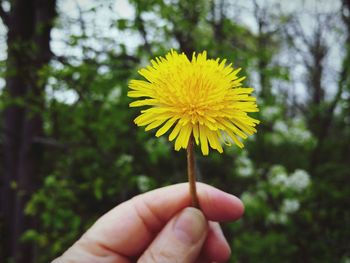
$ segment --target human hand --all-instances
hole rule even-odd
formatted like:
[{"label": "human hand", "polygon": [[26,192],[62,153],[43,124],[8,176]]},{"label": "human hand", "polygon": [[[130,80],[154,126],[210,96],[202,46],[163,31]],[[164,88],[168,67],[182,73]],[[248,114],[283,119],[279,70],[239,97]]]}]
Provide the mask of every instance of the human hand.
[{"label": "human hand", "polygon": [[155,262],[166,263],[179,262],[183,263],[204,262],[219,262],[226,261],[231,253],[230,248],[217,222],[232,221],[236,220],[242,216],[244,209],[239,199],[215,188],[205,184],[197,183],[197,192],[201,210],[189,207],[191,203],[187,182],[154,190],[137,196],[119,205],[98,219],[92,227],[70,248],[60,257],[53,261],[53,263],[73,262],[96,263],[115,262],[119,263],[140,262]]}]

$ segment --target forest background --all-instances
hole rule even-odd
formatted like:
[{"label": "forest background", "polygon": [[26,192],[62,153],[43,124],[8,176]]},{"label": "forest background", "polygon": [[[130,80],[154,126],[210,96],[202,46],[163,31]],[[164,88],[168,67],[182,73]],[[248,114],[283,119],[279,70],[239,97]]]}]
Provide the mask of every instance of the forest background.
[{"label": "forest background", "polygon": [[98,217],[118,204],[142,192],[186,180],[186,157],[184,151],[175,152],[165,136],[159,139],[137,127],[133,122],[138,110],[129,108],[130,99],[126,96],[130,79],[137,78],[137,70],[156,56],[163,55],[171,48],[190,54],[206,50],[209,57],[227,58],[247,76],[245,85],[255,87],[260,111],[256,116],[261,122],[256,135],[249,139],[244,150],[235,147],[225,148],[224,155],[213,152],[206,158],[197,153],[198,179],[242,198],[246,208],[245,216],[237,222],[222,225],[233,252],[231,262],[350,262],[350,159],[350,0],[302,0],[290,1],[258,0],[192,0],[114,0],[0,0],[0,188],[0,262],[48,262],[66,250]]}]

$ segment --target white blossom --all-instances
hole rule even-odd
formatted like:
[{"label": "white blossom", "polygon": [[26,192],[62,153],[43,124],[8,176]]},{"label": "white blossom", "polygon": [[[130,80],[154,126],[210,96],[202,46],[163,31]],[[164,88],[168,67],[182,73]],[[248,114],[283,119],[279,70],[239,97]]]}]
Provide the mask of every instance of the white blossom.
[{"label": "white blossom", "polygon": [[275,132],[271,134],[271,142],[274,144],[279,144],[286,140],[297,144],[303,144],[314,140],[314,138],[311,133],[305,126],[305,124],[303,120],[299,118],[296,118],[291,121],[287,123],[281,120],[276,121],[273,127],[273,129]]},{"label": "white blossom", "polygon": [[273,106],[267,106],[262,109],[262,115],[264,119],[270,121],[272,120],[280,114],[281,110],[279,107]]},{"label": "white blossom", "polygon": [[285,199],[282,204],[281,211],[288,214],[294,213],[299,210],[300,206],[300,204],[298,200],[296,199]]},{"label": "white blossom", "polygon": [[288,180],[288,176],[285,174],[277,174],[277,175],[273,177],[270,179],[270,183],[273,185],[277,185],[282,186],[286,185]]},{"label": "white blossom", "polygon": [[295,191],[300,192],[302,191],[310,185],[310,175],[305,171],[301,169],[299,169],[295,170],[289,177],[283,166],[277,165],[275,165],[270,168],[269,175],[268,174],[270,184],[272,185],[279,186],[291,189]]},{"label": "white blossom", "polygon": [[282,213],[277,213],[273,212],[269,214],[267,218],[267,221],[271,223],[279,224],[283,224],[287,223],[288,219],[287,215]]},{"label": "white blossom", "polygon": [[242,177],[249,177],[253,175],[254,171],[252,167],[248,166],[244,167],[238,167],[237,170],[237,174]]},{"label": "white blossom", "polygon": [[126,154],[122,154],[117,161],[117,166],[122,166],[126,164],[131,163],[133,160],[133,156]]},{"label": "white blossom", "polygon": [[287,183],[287,187],[288,187],[295,190],[300,192],[309,186],[310,182],[310,178],[309,174],[305,171],[301,169],[296,169],[295,172],[290,175]]},{"label": "white blossom", "polygon": [[151,186],[151,181],[149,177],[144,175],[140,175],[136,177],[137,183],[137,185],[139,189],[141,192],[145,192],[149,190],[150,190]]},{"label": "white blossom", "polygon": [[238,176],[245,177],[249,177],[253,175],[254,174],[254,170],[253,163],[247,156],[247,152],[245,151],[243,151],[241,155],[238,157],[236,162],[237,166],[236,173],[237,171]]},{"label": "white blossom", "polygon": [[275,165],[271,167],[269,173],[269,182],[273,185],[279,186],[283,186],[286,185],[288,178],[288,176],[284,167],[280,165]]},{"label": "white blossom", "polygon": [[273,127],[274,130],[281,133],[287,134],[288,132],[288,128],[287,124],[283,121],[281,120],[277,120],[279,121],[276,121]]}]

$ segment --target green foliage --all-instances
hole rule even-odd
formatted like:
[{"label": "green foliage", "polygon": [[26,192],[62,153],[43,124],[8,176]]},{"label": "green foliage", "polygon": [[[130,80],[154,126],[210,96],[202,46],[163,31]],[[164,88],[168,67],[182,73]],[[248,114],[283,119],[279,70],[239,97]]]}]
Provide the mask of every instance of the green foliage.
[{"label": "green foliage", "polygon": [[[68,179],[59,178],[55,175],[48,175],[45,179],[43,186],[32,198],[31,202],[26,206],[26,214],[30,216],[38,215],[41,223],[39,230],[28,230],[22,237],[25,242],[31,241],[37,243],[39,247],[45,248],[49,247],[51,253],[58,253],[74,242],[77,233],[81,228],[81,219],[76,212],[75,207],[79,206],[81,202],[74,193],[75,192]],[[47,260],[47,255],[41,254],[39,260]],[[41,232],[41,228],[50,232],[49,236],[46,232]]]},{"label": "green foliage", "polygon": [[233,242],[233,246],[236,250],[234,257],[234,261],[253,262],[279,262],[282,258],[284,262],[294,262],[289,258],[297,249],[297,248],[288,238],[284,231],[280,230],[274,230],[272,229],[266,234],[259,232],[251,231],[248,233],[243,233],[240,237]]}]

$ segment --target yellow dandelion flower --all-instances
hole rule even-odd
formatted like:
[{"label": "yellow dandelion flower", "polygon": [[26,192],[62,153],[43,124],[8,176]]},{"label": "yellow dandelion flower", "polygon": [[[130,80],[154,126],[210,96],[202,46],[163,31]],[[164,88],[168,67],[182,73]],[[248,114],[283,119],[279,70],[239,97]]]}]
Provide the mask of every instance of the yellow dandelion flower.
[{"label": "yellow dandelion flower", "polygon": [[233,69],[232,64],[226,65],[226,60],[208,59],[205,51],[197,55],[193,53],[191,62],[184,53],[180,54],[172,50],[164,57],[158,57],[151,61],[151,65],[137,71],[147,80],[130,80],[128,96],[139,99],[130,104],[130,107],[136,107],[147,106],[134,121],[139,126],[145,126],[146,131],[157,128],[156,136],[158,137],[170,130],[169,141],[175,140],[175,150],[186,149],[188,145],[190,137],[194,137],[196,144],[201,146],[202,154],[207,155],[210,147],[222,153],[223,149],[221,141],[229,145],[233,142],[242,148],[243,144],[240,139],[245,139],[256,132],[255,126],[260,122],[246,113],[258,111],[256,99],[250,95],[254,89],[242,87],[242,82],[246,77],[238,77],[239,69]]}]

